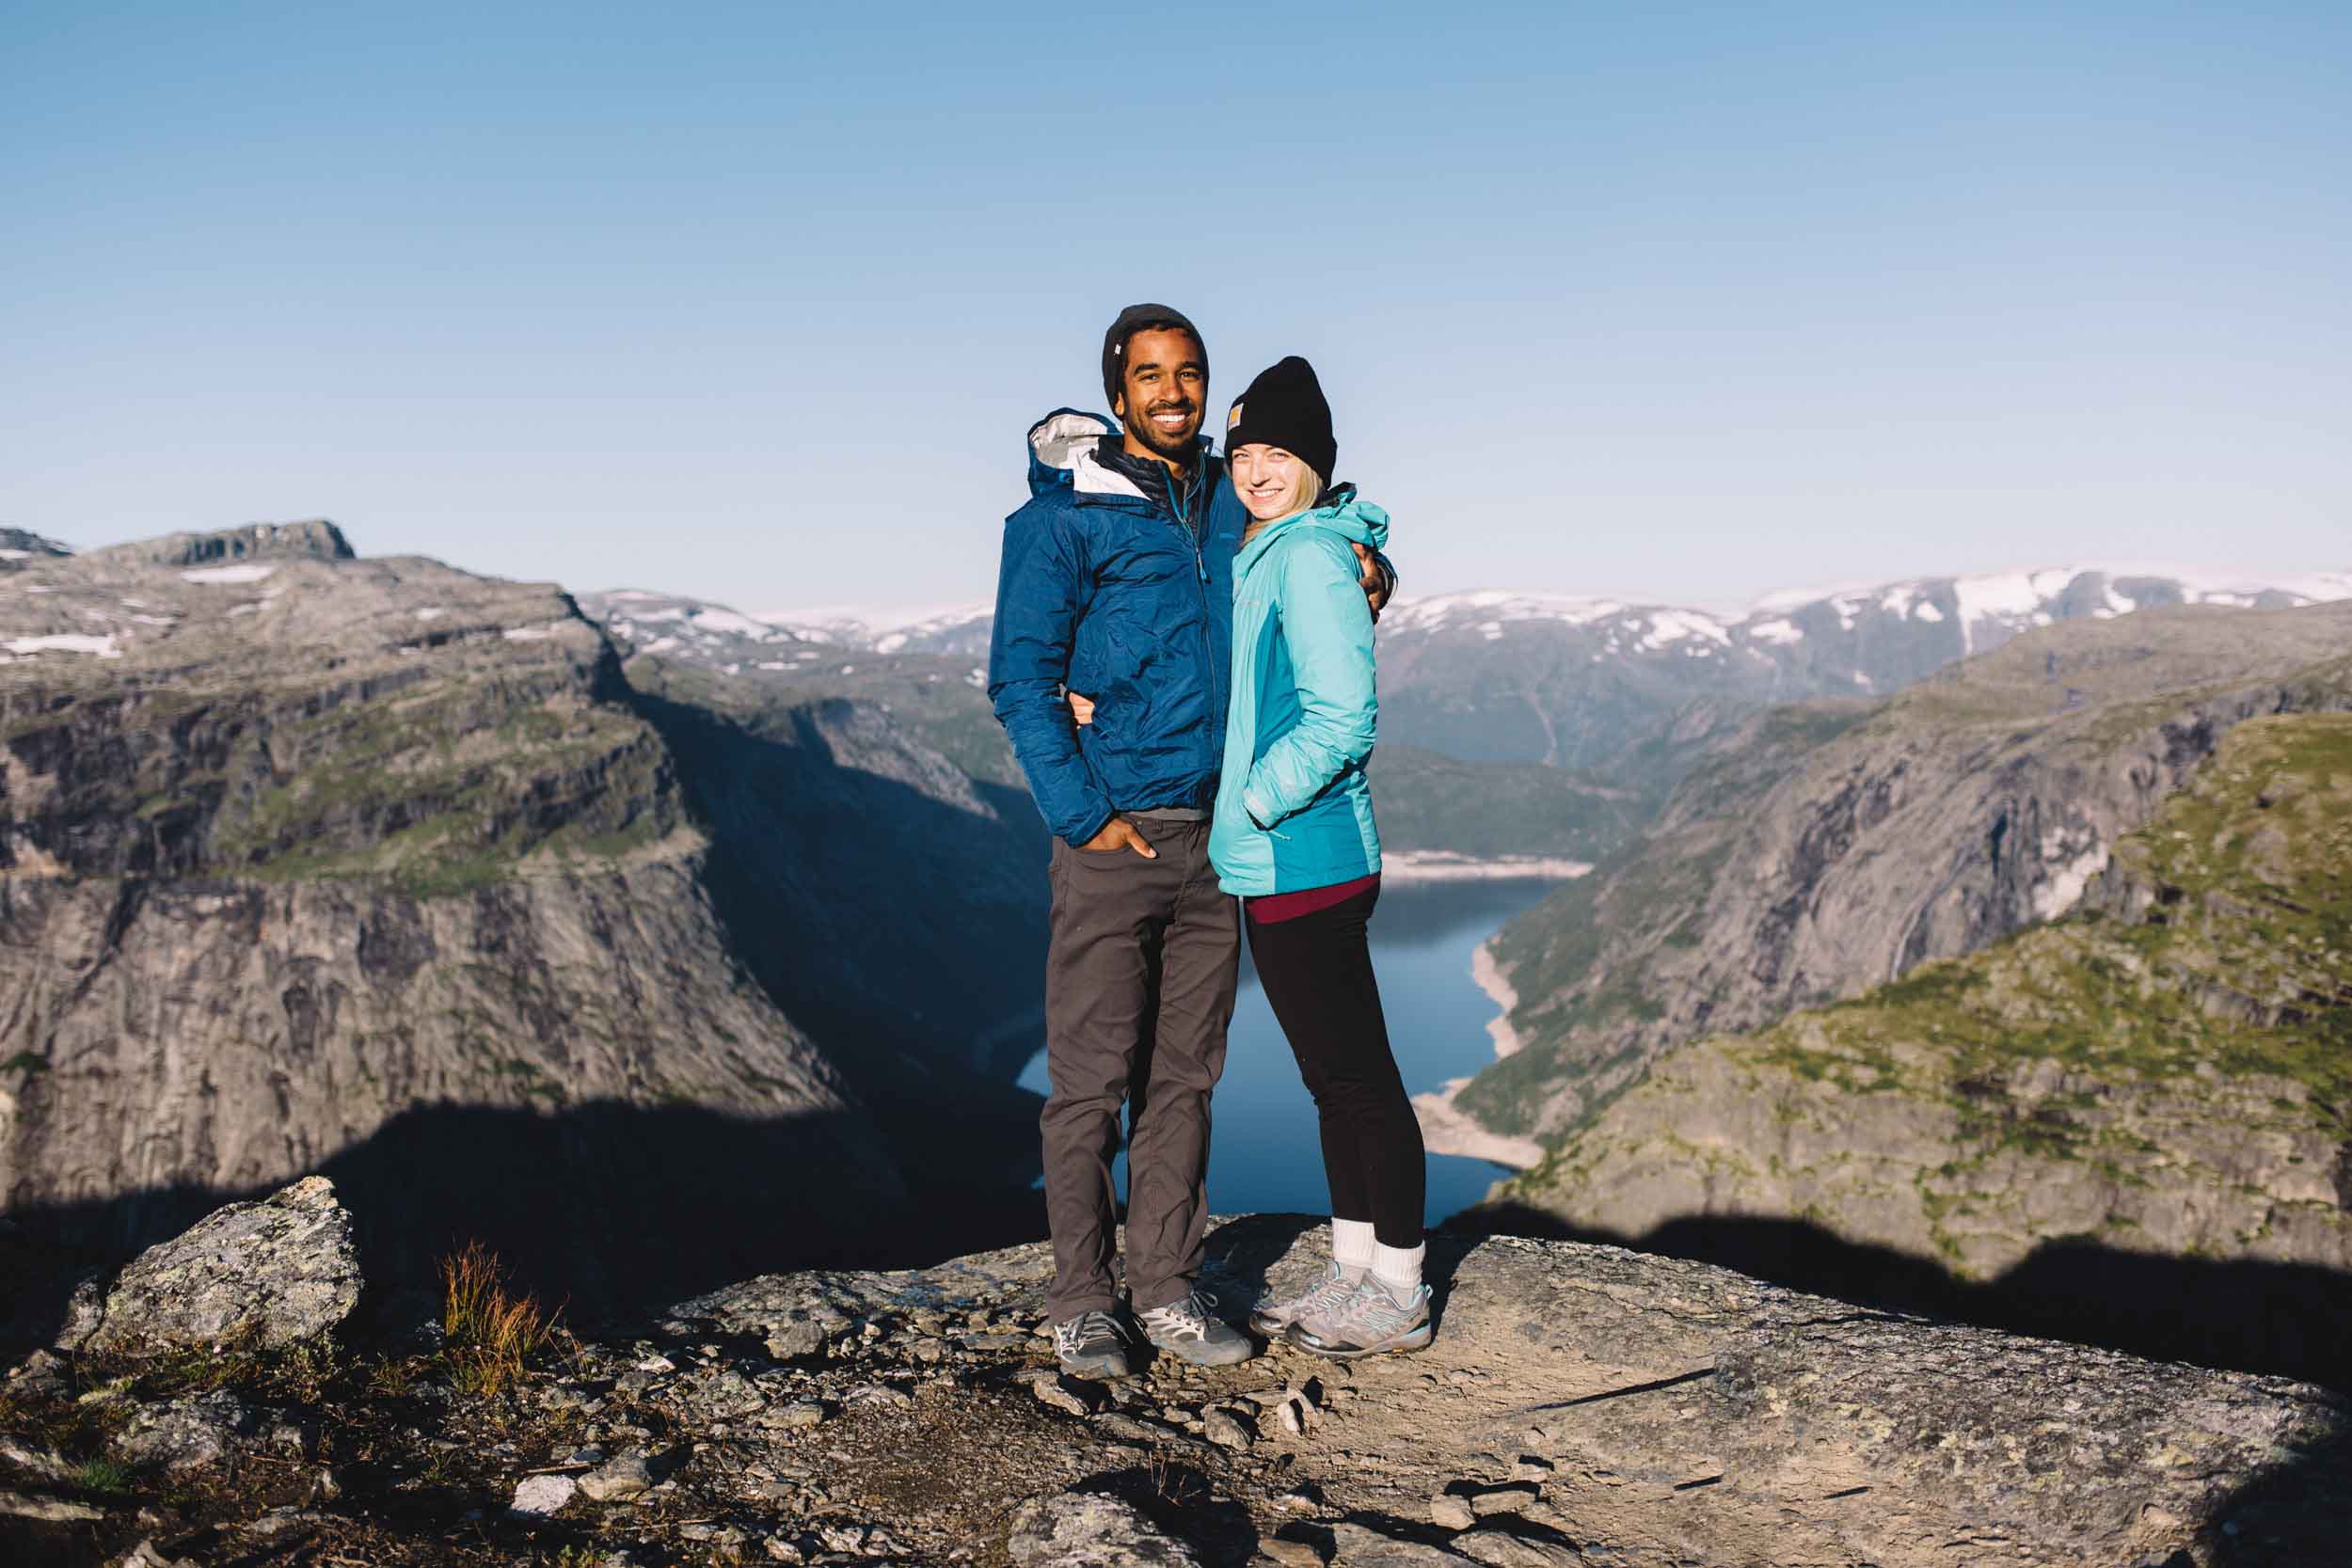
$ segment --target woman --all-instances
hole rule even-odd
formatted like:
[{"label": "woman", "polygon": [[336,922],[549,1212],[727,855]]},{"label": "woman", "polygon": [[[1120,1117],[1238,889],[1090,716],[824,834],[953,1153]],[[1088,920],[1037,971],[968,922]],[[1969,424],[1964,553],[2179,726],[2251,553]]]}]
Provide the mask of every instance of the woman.
[{"label": "woman", "polygon": [[1209,853],[1225,891],[1241,896],[1254,967],[1316,1105],[1332,1208],[1332,1261],[1324,1278],[1296,1297],[1260,1305],[1251,1326],[1335,1359],[1424,1348],[1431,1340],[1430,1291],[1422,1279],[1425,1160],[1420,1129],[1391,1053],[1369,952],[1367,923],[1379,893],[1380,852],[1364,767],[1375,746],[1376,702],[1373,619],[1354,546],[1378,550],[1387,536],[1387,514],[1356,499],[1351,485],[1325,490],[1337,455],[1328,405],[1308,361],[1293,356],[1260,374],[1231,409],[1226,444],[1230,478],[1250,518],[1234,568],[1232,701]]}]

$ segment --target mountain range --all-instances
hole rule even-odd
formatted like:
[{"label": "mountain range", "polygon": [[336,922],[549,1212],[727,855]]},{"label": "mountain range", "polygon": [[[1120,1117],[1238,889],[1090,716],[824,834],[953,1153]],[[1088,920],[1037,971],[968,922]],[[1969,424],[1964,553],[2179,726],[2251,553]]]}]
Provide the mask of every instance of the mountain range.
[{"label": "mountain range", "polygon": [[[376,1203],[376,1248],[392,1273],[433,1257],[456,1214],[549,1288],[678,1290],[741,1266],[920,1256],[991,1202],[1020,1211],[1034,1166],[1034,1100],[1009,1086],[1035,1037],[1045,838],[985,699],[985,613],[770,617],[635,588],[578,596],[411,558],[360,558],[331,523],[189,533],[75,554],[29,533],[0,542],[0,1190],[28,1225],[121,1249],[215,1202],[317,1168]],[[2337,707],[2352,607],[2310,607],[2352,578],[2241,584],[2092,570],[1791,596],[1740,617],[1529,595],[1463,594],[1400,602],[1383,623],[1384,744],[1373,766],[1390,844],[1475,858],[1534,853],[1602,863],[1502,933],[1491,948],[1520,1049],[1462,1091],[1463,1112],[1557,1152],[1638,1092],[1677,1048],[1827,1005],[2067,912],[2243,721]],[[1580,1202],[1531,1180],[1514,1201],[1560,1213]]]},{"label": "mountain range", "polygon": [[[2183,604],[2276,609],[2352,596],[2352,573],[2258,577],[2133,567],[2072,566],[2004,575],[1920,578],[1869,588],[1777,593],[1740,615],[1608,599],[1493,591],[1400,599],[1381,620],[1382,748],[1373,762],[1389,839],[1397,848],[1476,856],[1516,851],[1592,861],[1619,845],[1659,808],[1704,743],[1765,705],[1805,699],[1883,695],[2036,627]],[[582,610],[636,650],[745,681],[874,702],[974,774],[1014,784],[1020,777],[985,705],[989,606],[833,607],[747,615],[730,608],[637,589],[581,594]],[[1547,772],[1486,773],[1463,765],[1535,765]]]}]

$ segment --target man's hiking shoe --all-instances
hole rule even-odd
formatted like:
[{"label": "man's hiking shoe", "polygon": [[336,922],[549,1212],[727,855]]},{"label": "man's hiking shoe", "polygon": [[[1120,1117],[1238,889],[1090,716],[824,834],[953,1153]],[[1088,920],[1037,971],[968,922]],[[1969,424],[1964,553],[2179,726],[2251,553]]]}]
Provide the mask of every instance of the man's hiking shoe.
[{"label": "man's hiking shoe", "polygon": [[1327,1267],[1325,1275],[1302,1292],[1285,1300],[1263,1299],[1253,1310],[1248,1321],[1251,1329],[1269,1338],[1283,1336],[1292,1323],[1309,1314],[1329,1311],[1344,1301],[1366,1276],[1366,1271],[1346,1269],[1334,1259]]},{"label": "man's hiking shoe", "polygon": [[1313,1354],[1341,1361],[1391,1352],[1412,1352],[1425,1348],[1432,1341],[1431,1291],[1425,1284],[1419,1287],[1402,1304],[1375,1278],[1367,1275],[1352,1292],[1335,1307],[1299,1319],[1288,1329],[1288,1342]]},{"label": "man's hiking shoe", "polygon": [[1091,1309],[1054,1327],[1055,1347],[1060,1369],[1068,1374],[1093,1379],[1117,1379],[1131,1376],[1134,1370],[1127,1340],[1111,1312]]},{"label": "man's hiking shoe", "polygon": [[1255,1342],[1216,1314],[1214,1300],[1196,1289],[1176,1302],[1140,1313],[1138,1321],[1152,1345],[1191,1364],[1210,1367],[1232,1365],[1252,1358],[1259,1353]]}]

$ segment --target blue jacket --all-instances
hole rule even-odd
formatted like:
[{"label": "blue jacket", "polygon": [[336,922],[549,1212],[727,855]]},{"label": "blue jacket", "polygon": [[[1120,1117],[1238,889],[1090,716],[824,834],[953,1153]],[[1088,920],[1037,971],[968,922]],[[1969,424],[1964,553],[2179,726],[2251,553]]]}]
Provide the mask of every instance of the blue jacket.
[{"label": "blue jacket", "polygon": [[1347,881],[1379,871],[1382,860],[1365,769],[1375,741],[1377,705],[1373,616],[1359,585],[1354,543],[1378,550],[1387,537],[1388,515],[1342,488],[1327,504],[1272,524],[1248,542],[1235,564],[1231,708],[1210,849],[1223,890],[1246,897],[1301,891]]},{"label": "blue jacket", "polygon": [[[1029,432],[1031,500],[1007,519],[989,668],[989,694],[1050,832],[1074,847],[1093,838],[1115,813],[1213,805],[1225,740],[1233,559],[1246,515],[1204,438],[1190,483],[1181,492],[1120,451],[1113,421],[1065,408],[1041,420]],[[1096,704],[1093,724],[1078,729],[1062,697],[1066,689],[1087,693]]]}]

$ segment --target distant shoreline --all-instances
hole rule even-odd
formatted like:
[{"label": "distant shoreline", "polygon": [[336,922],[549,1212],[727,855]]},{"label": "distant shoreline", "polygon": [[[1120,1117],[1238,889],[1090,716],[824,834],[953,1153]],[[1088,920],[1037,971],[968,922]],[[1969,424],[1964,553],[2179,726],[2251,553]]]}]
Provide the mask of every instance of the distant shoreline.
[{"label": "distant shoreline", "polygon": [[1533,879],[1565,880],[1581,877],[1592,869],[1591,863],[1563,858],[1541,856],[1472,857],[1447,851],[1387,851],[1382,856],[1383,880],[1394,882]]},{"label": "distant shoreline", "polygon": [[[1414,1096],[1413,1101],[1428,1152],[1481,1159],[1517,1170],[1530,1169],[1541,1162],[1547,1151],[1536,1140],[1497,1133],[1486,1128],[1455,1102],[1457,1094],[1471,1079],[1467,1076],[1447,1081],[1439,1091]],[[1498,1060],[1512,1055],[1525,1043],[1509,1021],[1519,1000],[1496,962],[1491,937],[1477,947],[1470,965],[1470,976],[1499,1010],[1486,1026]],[[1577,869],[1561,875],[1571,877],[1583,875],[1591,867],[1570,862]]]},{"label": "distant shoreline", "polygon": [[1510,1022],[1510,1017],[1518,1005],[1518,995],[1503,975],[1493,955],[1492,938],[1480,944],[1473,956],[1470,970],[1472,979],[1498,1007],[1498,1015],[1486,1025],[1499,1060],[1516,1053],[1525,1042]]},{"label": "distant shoreline", "polygon": [[1428,1153],[1475,1158],[1516,1170],[1530,1169],[1543,1160],[1546,1150],[1536,1141],[1495,1133],[1484,1128],[1454,1103],[1454,1096],[1471,1080],[1466,1077],[1448,1080],[1439,1091],[1413,1096],[1412,1102],[1422,1129],[1425,1149]]}]

